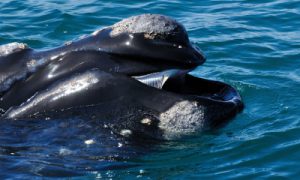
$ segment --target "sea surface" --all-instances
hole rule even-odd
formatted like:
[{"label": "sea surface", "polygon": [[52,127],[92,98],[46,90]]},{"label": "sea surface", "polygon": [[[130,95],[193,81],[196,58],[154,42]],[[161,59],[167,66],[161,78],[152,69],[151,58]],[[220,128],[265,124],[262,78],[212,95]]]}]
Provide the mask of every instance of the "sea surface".
[{"label": "sea surface", "polygon": [[78,119],[59,121],[2,121],[0,125],[0,179],[29,179],[52,178],[92,179],[96,178],[111,179],[197,179],[204,178],[215,179],[290,178],[297,179],[300,175],[300,0],[235,0],[227,1],[209,0],[205,1],[195,0],[159,0],[155,1],[137,0],[132,1],[62,0],[1,0],[0,5],[0,44],[15,42],[23,42],[36,49],[51,48],[62,44],[67,41],[76,39],[85,34],[89,34],[96,30],[110,25],[127,17],[144,13],[158,13],[173,17],[185,26],[193,44],[201,48],[207,57],[207,61],[193,72],[197,76],[226,82],[239,90],[245,104],[245,109],[223,128],[213,132],[203,133],[178,140],[162,142],[133,142],[111,136],[111,140],[105,136],[104,130],[89,122]]}]

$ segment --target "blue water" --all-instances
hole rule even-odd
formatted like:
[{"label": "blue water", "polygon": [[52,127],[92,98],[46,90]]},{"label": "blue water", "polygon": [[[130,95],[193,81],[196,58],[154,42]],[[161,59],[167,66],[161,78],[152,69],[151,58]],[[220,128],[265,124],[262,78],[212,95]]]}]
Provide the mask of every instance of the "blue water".
[{"label": "blue water", "polygon": [[159,13],[173,17],[185,26],[193,43],[204,51],[208,61],[193,72],[198,76],[223,81],[232,85],[240,92],[245,104],[245,110],[226,126],[215,132],[201,134],[180,140],[157,143],[144,142],[145,146],[138,146],[133,142],[127,142],[122,139],[114,138],[111,142],[102,134],[104,130],[100,129],[91,122],[83,122],[77,119],[66,121],[19,121],[15,122],[3,121],[0,126],[0,178],[27,179],[47,177],[73,177],[74,179],[113,178],[171,179],[204,178],[222,179],[227,178],[270,178],[277,177],[296,178],[300,176],[300,71],[300,0],[258,1],[260,0],[204,1],[165,0],[153,1],[139,0],[133,1],[98,1],[94,0],[76,1],[44,0],[46,1],[32,0],[21,1],[13,0],[0,1],[0,44],[16,41],[26,43],[35,49],[54,47],[85,34],[89,34],[95,30],[112,24],[124,18],[143,13]]}]

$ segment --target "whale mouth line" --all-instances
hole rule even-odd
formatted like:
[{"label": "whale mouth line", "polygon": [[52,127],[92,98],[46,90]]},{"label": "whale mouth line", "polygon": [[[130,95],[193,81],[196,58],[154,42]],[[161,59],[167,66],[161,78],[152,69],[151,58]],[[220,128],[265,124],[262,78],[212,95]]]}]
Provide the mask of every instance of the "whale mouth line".
[{"label": "whale mouth line", "polygon": [[239,110],[242,110],[243,106],[241,98],[238,92],[234,88],[227,84],[222,82],[196,77],[188,73],[192,70],[174,69],[170,69],[163,71],[150,73],[148,74],[136,76],[132,76],[132,78],[148,86],[161,90],[181,95],[185,95],[191,97],[191,99],[205,99],[211,101],[222,103],[227,103],[229,102],[237,105]]}]

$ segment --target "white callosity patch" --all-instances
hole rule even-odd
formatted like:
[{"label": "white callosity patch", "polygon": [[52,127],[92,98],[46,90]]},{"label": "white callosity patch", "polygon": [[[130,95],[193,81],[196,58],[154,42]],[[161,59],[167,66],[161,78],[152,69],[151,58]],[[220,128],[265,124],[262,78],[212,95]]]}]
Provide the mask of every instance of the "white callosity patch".
[{"label": "white callosity patch", "polygon": [[17,52],[25,49],[28,48],[27,44],[14,42],[13,43],[5,44],[0,46],[0,57],[2,56],[6,56],[15,52]]},{"label": "white callosity patch", "polygon": [[130,33],[144,33],[145,37],[145,38],[152,39],[156,38],[157,36],[162,37],[162,35],[165,35],[173,33],[178,27],[183,28],[178,22],[166,16],[159,15],[155,14],[142,14],[144,15],[135,16],[125,19],[117,23],[112,26],[112,32],[109,34],[112,36],[116,36],[120,34],[125,32]]},{"label": "white callosity patch", "polygon": [[8,110],[7,115],[8,118],[15,118],[15,117],[29,109],[31,109],[35,106],[37,106],[40,102],[45,101],[52,102],[50,101],[55,101],[66,96],[73,94],[88,88],[94,84],[99,83],[98,74],[94,72],[89,72],[78,76],[74,77],[69,80],[66,82],[61,82],[56,86],[60,88],[55,88],[42,93],[38,95],[34,96],[26,102],[24,103],[20,106],[11,110],[12,111]]},{"label": "white callosity patch", "polygon": [[186,101],[182,101],[175,104],[167,110],[167,111],[160,114],[160,120],[159,127],[164,133],[164,138],[167,139],[174,139],[179,138],[185,135],[189,135],[196,132],[203,130],[204,126],[204,110],[205,110],[203,106],[198,106],[197,102]]}]

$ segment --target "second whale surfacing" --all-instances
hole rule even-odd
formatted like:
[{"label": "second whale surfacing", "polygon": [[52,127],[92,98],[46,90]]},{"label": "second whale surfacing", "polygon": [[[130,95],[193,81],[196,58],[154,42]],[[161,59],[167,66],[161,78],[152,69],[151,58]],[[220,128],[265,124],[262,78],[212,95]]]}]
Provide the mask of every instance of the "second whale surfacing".
[{"label": "second whale surfacing", "polygon": [[9,119],[30,119],[55,118],[60,119],[74,117],[93,119],[103,125],[107,126],[122,135],[139,136],[161,139],[170,139],[218,127],[222,125],[242,110],[243,104],[239,95],[235,89],[225,83],[208,80],[192,76],[189,72],[206,61],[203,54],[190,43],[186,30],[180,23],[166,16],[151,14],[147,14],[127,18],[114,25],[95,32],[89,36],[54,49],[39,51],[34,50],[21,43],[17,43],[0,46],[0,108],[3,112],[2,118]]}]

